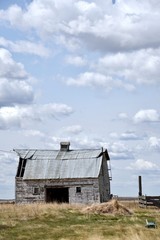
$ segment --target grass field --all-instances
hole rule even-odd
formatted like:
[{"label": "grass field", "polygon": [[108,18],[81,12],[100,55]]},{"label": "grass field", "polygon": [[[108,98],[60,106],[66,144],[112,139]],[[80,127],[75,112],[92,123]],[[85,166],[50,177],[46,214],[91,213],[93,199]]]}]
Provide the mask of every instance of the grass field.
[{"label": "grass field", "polygon": [[[124,202],[123,205],[134,213],[130,215],[113,213],[105,214],[85,211],[86,206],[82,205],[52,204],[36,204],[24,205],[4,204],[0,204],[0,240],[66,240],[102,240],[106,239],[110,240],[114,239],[115,240],[147,240],[156,240],[160,239],[160,211],[157,209],[139,209],[136,203],[132,202]],[[158,227],[155,229],[150,229],[145,227],[145,220],[147,219],[156,222]]]}]

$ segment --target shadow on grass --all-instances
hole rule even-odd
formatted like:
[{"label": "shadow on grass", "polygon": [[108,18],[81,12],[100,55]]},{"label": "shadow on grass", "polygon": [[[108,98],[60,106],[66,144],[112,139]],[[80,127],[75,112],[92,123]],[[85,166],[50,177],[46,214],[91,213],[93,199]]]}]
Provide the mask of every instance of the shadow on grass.
[{"label": "shadow on grass", "polygon": [[0,224],[0,231],[3,230],[7,229],[11,229],[13,227],[6,225]]}]

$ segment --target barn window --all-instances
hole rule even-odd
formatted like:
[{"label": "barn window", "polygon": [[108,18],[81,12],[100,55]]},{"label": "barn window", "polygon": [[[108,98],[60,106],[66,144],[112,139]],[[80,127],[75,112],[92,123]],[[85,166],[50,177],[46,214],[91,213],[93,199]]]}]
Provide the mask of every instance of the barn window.
[{"label": "barn window", "polygon": [[81,187],[76,187],[76,193],[81,193]]},{"label": "barn window", "polygon": [[33,190],[33,194],[35,195],[39,195],[40,194],[40,190],[39,187],[34,187]]},{"label": "barn window", "polygon": [[20,158],[19,163],[19,164],[16,177],[23,177],[24,173],[27,160],[27,159]]}]

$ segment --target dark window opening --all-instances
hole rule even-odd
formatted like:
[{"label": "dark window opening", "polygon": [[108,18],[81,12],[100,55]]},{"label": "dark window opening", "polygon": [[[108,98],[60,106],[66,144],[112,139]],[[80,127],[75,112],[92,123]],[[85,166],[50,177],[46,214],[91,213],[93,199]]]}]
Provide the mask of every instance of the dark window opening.
[{"label": "dark window opening", "polygon": [[40,193],[40,188],[38,187],[34,187],[33,190],[33,195],[39,195]]},{"label": "dark window opening", "polygon": [[27,159],[20,158],[19,163],[19,164],[16,177],[23,177],[25,169]]},{"label": "dark window opening", "polygon": [[76,187],[76,193],[81,193],[81,187]]},{"label": "dark window opening", "polygon": [[69,189],[67,188],[46,188],[46,202],[55,202],[62,203],[66,202],[64,203],[69,203]]}]

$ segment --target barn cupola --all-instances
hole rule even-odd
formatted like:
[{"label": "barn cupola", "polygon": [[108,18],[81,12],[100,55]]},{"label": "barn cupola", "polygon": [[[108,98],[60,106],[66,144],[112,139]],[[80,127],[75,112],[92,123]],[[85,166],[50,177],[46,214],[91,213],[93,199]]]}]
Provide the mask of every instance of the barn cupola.
[{"label": "barn cupola", "polygon": [[60,150],[63,151],[69,151],[70,142],[60,142]]}]

